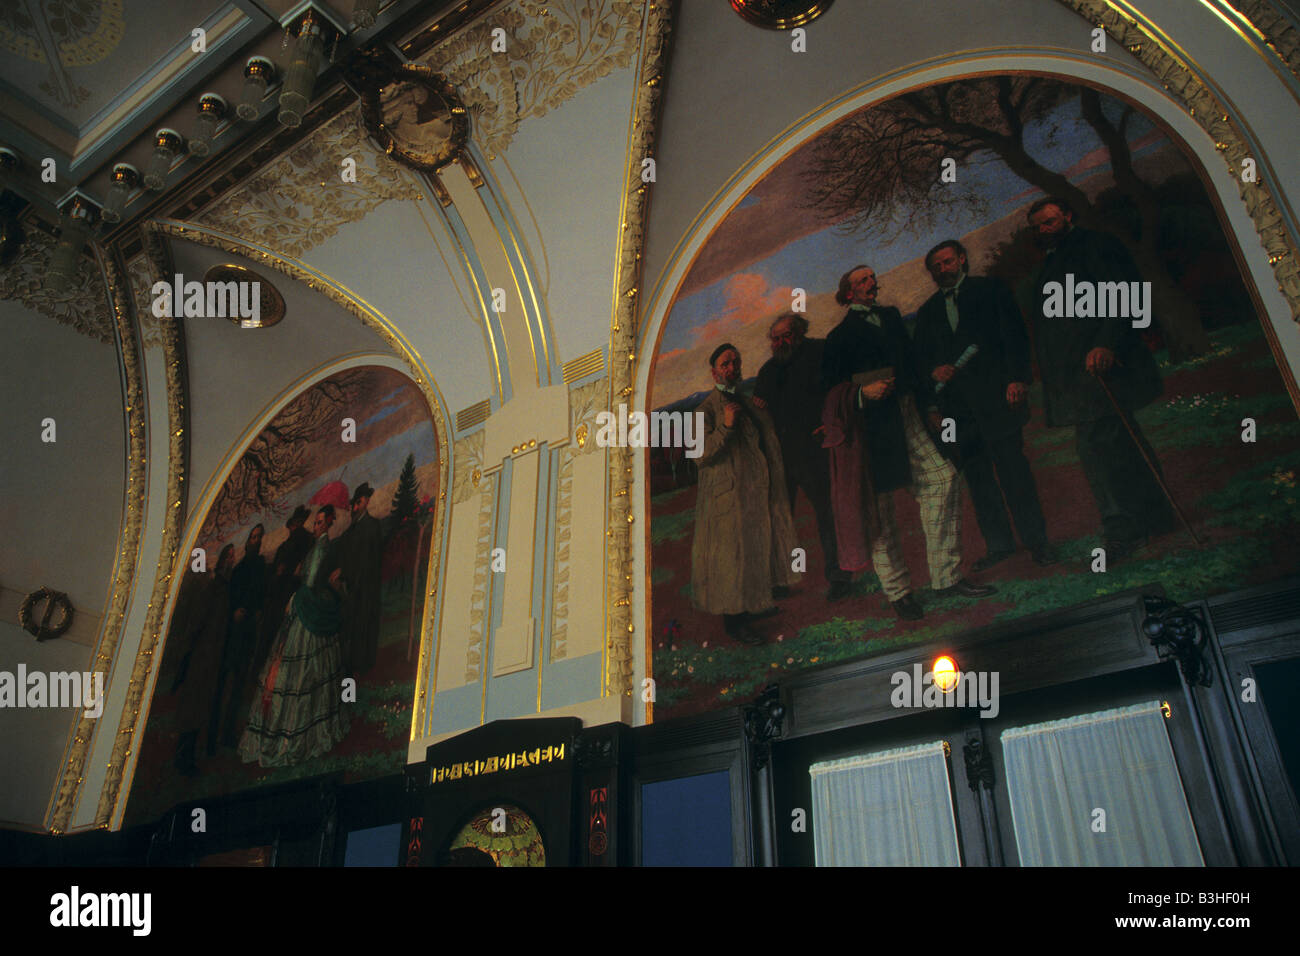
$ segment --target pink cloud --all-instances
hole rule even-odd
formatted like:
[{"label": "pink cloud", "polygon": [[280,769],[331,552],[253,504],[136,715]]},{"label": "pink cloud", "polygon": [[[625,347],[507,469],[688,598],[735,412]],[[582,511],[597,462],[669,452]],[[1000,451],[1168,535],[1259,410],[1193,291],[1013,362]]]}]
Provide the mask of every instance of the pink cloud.
[{"label": "pink cloud", "polygon": [[757,273],[737,273],[728,279],[724,288],[725,306],[716,317],[697,326],[693,331],[693,342],[704,343],[723,340],[755,323],[771,318],[790,307],[792,287],[786,286],[772,287],[766,277]]}]

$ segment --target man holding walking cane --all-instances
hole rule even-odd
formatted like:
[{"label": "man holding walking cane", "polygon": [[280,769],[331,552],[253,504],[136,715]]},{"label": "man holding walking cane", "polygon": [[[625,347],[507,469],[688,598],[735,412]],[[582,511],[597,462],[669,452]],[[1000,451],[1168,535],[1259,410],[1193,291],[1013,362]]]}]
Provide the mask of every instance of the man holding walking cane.
[{"label": "man holding walking cane", "polygon": [[[1127,315],[1049,317],[1039,314],[1035,330],[1035,348],[1043,381],[1047,425],[1054,427],[1075,425],[1077,454],[1101,517],[1104,546],[1110,563],[1128,556],[1151,538],[1175,528],[1174,510],[1156,457],[1132,413],[1153,402],[1164,389],[1154,358]],[[1049,197],[1032,204],[1027,217],[1040,246],[1048,252],[1033,282],[1036,293],[1044,291],[1050,283],[1061,283],[1055,288],[1097,288],[1103,283],[1140,283],[1141,277],[1129,253],[1115,237],[1074,226],[1074,212],[1063,198]]]}]

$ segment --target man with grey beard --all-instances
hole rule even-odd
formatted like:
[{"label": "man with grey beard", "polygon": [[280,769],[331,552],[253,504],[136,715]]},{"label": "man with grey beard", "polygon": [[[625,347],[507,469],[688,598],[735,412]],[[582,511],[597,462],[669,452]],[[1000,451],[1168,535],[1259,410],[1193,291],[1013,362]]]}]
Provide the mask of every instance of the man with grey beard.
[{"label": "man with grey beard", "polygon": [[767,409],[772,418],[781,449],[791,513],[793,514],[797,492],[801,487],[814,510],[829,589],[826,598],[833,602],[847,595],[852,574],[839,568],[835,525],[830,496],[829,460],[820,436],[825,390],[820,386],[824,340],[806,337],[809,325],[805,318],[792,312],[779,316],[770,327],[769,338],[772,356],[759,371],[754,393],[755,403]]},{"label": "man with grey beard", "polygon": [[[1148,462],[1160,471],[1159,462],[1134,415],[1162,395],[1163,383],[1155,358],[1128,318],[1048,318],[1040,307],[1035,316],[1034,344],[1043,381],[1046,424],[1052,428],[1074,425],[1078,458],[1101,518],[1103,543],[1109,563],[1126,557],[1145,545],[1148,539],[1176,528],[1175,515]],[[1066,199],[1048,196],[1032,204],[1027,219],[1045,256],[1031,283],[1036,296],[1052,282],[1130,282],[1142,279],[1132,257],[1116,237],[1074,226],[1075,214]],[[1111,392],[1109,399],[1098,380],[1104,379]]]}]

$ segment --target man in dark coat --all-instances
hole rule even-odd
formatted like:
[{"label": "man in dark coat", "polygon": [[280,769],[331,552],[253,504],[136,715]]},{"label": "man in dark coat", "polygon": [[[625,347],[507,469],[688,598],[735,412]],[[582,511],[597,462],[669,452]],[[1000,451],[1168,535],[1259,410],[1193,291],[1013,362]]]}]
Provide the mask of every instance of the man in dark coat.
[{"label": "man in dark coat", "polygon": [[[1028,386],[1032,379],[1029,341],[1021,315],[1009,287],[995,278],[969,276],[966,250],[957,240],[946,240],[929,251],[925,263],[939,289],[918,311],[913,341],[921,374],[944,386],[937,394],[941,415],[953,418],[962,472],[965,477],[987,553],[973,564],[973,571],[984,571],[1011,556],[1016,551],[1007,505],[1023,544],[1039,565],[1052,563],[1040,501],[1032,472],[1023,451],[1022,429],[1029,419]],[[960,370],[954,364],[971,345],[979,350]]]},{"label": "man in dark coat", "polygon": [[741,380],[741,357],[731,344],[718,346],[709,359],[715,386],[696,411],[703,419],[703,449],[699,459],[692,558],[691,599],[702,612],[722,616],[726,635],[744,643],[761,644],[764,636],[753,628],[752,621],[778,612],[771,600],[798,578],[791,568],[793,532],[779,442],[767,412],[737,390]]},{"label": "man in dark coat", "polygon": [[297,574],[299,567],[315,543],[315,538],[303,526],[311,511],[306,506],[298,505],[286,523],[290,535],[277,549],[268,569],[269,576],[263,614],[258,631],[258,639],[251,670],[256,686],[256,681],[282,622],[287,604],[299,585]]},{"label": "man in dark coat", "polygon": [[227,638],[229,614],[229,582],[234,565],[235,549],[233,545],[225,545],[212,572],[195,576],[196,585],[185,608],[178,607],[169,630],[169,653],[181,656],[184,663],[172,693],[180,693],[175,719],[178,738],[174,759],[175,768],[188,776],[198,773],[196,762],[200,734],[205,733],[206,753],[214,754],[216,722],[213,718],[220,665]]},{"label": "man in dark coat", "polygon": [[[221,660],[213,715],[214,727],[219,724],[221,741],[225,746],[236,747],[242,728],[236,724],[246,717],[245,701],[248,688],[255,676],[253,668],[257,645],[257,617],[266,599],[267,577],[266,563],[260,551],[264,533],[264,526],[258,523],[250,531],[246,540],[244,555],[231,574],[229,590],[229,617],[228,634]],[[209,739],[209,748],[212,744],[213,733]]]},{"label": "man in dark coat", "polygon": [[367,482],[356,488],[351,500],[351,523],[335,543],[336,555],[333,562],[341,569],[345,587],[340,613],[340,637],[348,674],[354,677],[362,675],[372,668],[376,660],[380,620],[381,572],[383,537],[380,522],[368,513],[367,508],[374,491]]},{"label": "man in dark coat", "polygon": [[[1154,358],[1127,316],[1091,317],[1048,317],[1039,312],[1035,317],[1035,347],[1043,380],[1047,423],[1051,427],[1075,426],[1078,457],[1099,511],[1108,561],[1123,558],[1145,543],[1147,537],[1173,529],[1173,513],[1142,453],[1160,467],[1133,414],[1162,394],[1162,382]],[[1047,255],[1033,279],[1034,295],[1045,296],[1049,282],[1077,288],[1083,283],[1141,282],[1140,272],[1121,242],[1109,235],[1075,227],[1073,211],[1065,200],[1048,197],[1032,205],[1027,217]],[[1097,380],[1103,377],[1124,414],[1122,419]],[[1137,439],[1137,445],[1129,434],[1124,417]]]},{"label": "man in dark coat", "polygon": [[913,593],[894,515],[892,492],[909,485],[920,508],[932,589],[941,596],[981,597],[994,593],[996,589],[967,581],[961,576],[960,493],[955,467],[940,454],[922,422],[920,408],[928,408],[928,387],[918,372],[911,344],[897,308],[875,306],[879,285],[873,270],[864,264],[843,275],[835,299],[850,310],[826,339],[823,355],[822,386],[825,390],[848,380],[860,385],[859,404],[863,413],[870,472],[876,493],[880,532],[873,541],[872,562],[886,597],[900,618],[916,620],[924,614]]},{"label": "man in dark coat", "polygon": [[786,313],[775,321],[768,332],[773,356],[759,370],[754,393],[754,403],[769,411],[780,444],[791,513],[794,509],[797,492],[801,488],[814,509],[829,588],[828,600],[837,600],[847,595],[852,575],[838,566],[835,523],[831,506],[828,458],[819,435],[825,392],[820,385],[824,340],[806,338],[808,321],[796,313]]}]

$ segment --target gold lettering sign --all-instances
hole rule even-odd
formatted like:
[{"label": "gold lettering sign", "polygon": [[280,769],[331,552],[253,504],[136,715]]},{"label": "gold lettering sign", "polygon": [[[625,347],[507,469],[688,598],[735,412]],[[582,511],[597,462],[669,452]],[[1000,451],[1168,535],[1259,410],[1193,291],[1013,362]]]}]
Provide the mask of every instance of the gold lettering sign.
[{"label": "gold lettering sign", "polygon": [[565,744],[560,744],[497,756],[459,762],[430,769],[430,784],[529,767],[565,760]]}]

